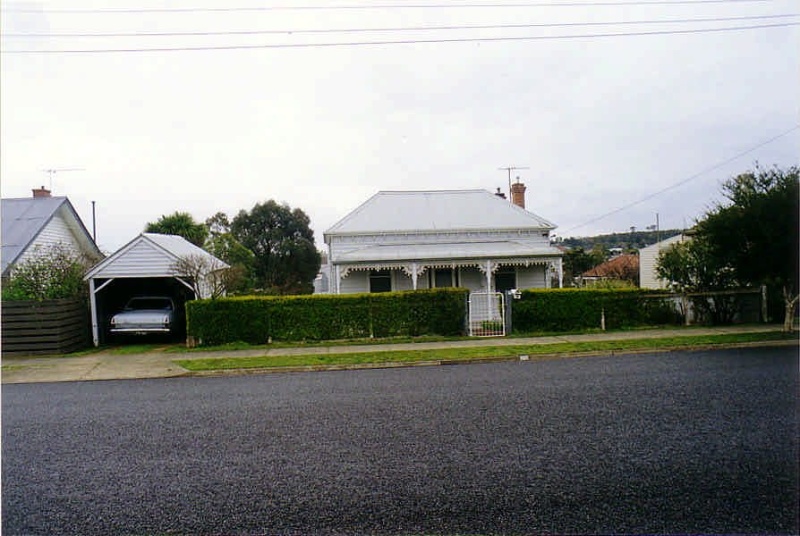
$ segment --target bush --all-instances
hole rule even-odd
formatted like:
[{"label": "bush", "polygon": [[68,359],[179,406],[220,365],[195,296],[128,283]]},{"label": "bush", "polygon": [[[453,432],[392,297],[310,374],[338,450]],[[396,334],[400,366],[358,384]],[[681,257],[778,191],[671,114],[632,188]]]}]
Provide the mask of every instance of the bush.
[{"label": "bush", "polygon": [[680,317],[673,306],[662,292],[633,289],[571,289],[533,289],[522,291],[520,300],[511,300],[513,331],[523,333],[557,331],[570,331],[597,328],[601,327],[601,316],[605,316],[605,327],[609,329],[626,328],[649,325],[680,324]]},{"label": "bush", "polygon": [[3,281],[2,296],[3,300],[16,301],[37,301],[85,297],[88,293],[88,286],[83,279],[84,273],[89,264],[87,260],[61,244],[57,244],[44,249],[36,248],[28,259],[14,267],[8,279]]},{"label": "bush", "polygon": [[453,336],[464,334],[467,290],[461,289],[433,289],[416,291],[369,294],[292,296],[253,296],[191,301],[187,303],[187,334],[205,345],[213,345],[239,341],[255,344],[263,344],[269,341],[314,341],[379,337],[436,335]]}]

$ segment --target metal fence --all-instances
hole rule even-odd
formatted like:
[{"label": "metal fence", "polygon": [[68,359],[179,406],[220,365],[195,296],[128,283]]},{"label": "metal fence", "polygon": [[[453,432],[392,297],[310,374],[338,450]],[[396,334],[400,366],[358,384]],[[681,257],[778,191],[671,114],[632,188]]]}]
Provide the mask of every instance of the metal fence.
[{"label": "metal fence", "polygon": [[503,294],[496,292],[474,292],[469,295],[468,309],[469,313],[469,335],[479,337],[504,336],[506,332],[505,315],[505,303]]}]

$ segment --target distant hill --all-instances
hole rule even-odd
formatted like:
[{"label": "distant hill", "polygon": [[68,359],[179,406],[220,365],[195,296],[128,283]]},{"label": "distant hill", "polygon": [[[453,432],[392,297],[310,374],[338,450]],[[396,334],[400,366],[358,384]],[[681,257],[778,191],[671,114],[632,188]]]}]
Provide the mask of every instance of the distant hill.
[{"label": "distant hill", "polygon": [[587,237],[572,237],[558,240],[558,244],[571,248],[576,248],[581,247],[586,251],[590,251],[597,245],[601,245],[604,249],[609,250],[616,248],[620,248],[623,252],[636,249],[640,249],[653,244],[659,241],[682,233],[683,231],[679,229],[670,229],[672,230],[649,231],[638,231],[623,233],[617,233]]}]

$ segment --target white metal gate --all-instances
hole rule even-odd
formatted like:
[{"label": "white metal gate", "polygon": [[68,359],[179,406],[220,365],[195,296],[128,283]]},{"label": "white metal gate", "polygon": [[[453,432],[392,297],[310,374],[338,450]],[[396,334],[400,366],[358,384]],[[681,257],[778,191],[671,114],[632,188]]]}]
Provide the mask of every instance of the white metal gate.
[{"label": "white metal gate", "polygon": [[469,313],[469,335],[478,337],[505,336],[504,294],[497,292],[474,292],[469,295],[468,311]]}]

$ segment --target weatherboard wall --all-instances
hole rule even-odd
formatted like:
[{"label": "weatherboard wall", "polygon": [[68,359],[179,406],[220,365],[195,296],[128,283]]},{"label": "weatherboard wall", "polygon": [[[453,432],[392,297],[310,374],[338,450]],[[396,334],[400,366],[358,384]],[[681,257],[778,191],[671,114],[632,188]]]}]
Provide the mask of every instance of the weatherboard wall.
[{"label": "weatherboard wall", "polygon": [[123,254],[116,255],[106,263],[96,277],[109,278],[142,277],[167,277],[174,272],[173,268],[175,261],[173,257],[155,245],[145,240],[134,242]]},{"label": "weatherboard wall", "polygon": [[[517,287],[521,289],[532,288],[547,288],[547,268],[543,265],[534,265],[529,267],[521,266],[515,268]],[[344,294],[355,293],[370,293],[369,270],[353,270],[340,280],[340,293]],[[474,291],[486,290],[486,277],[479,269],[470,267],[461,267],[457,269],[458,286]],[[413,282],[410,276],[399,270],[391,270],[392,291],[402,291],[413,290]],[[430,272],[425,272],[417,279],[417,289],[433,288],[430,282]]]},{"label": "weatherboard wall", "polygon": [[82,250],[81,244],[64,219],[63,211],[59,210],[49,222],[44,227],[19,258],[17,264],[23,263],[46,252],[52,248],[60,245],[79,254]]},{"label": "weatherboard wall", "polygon": [[685,241],[688,238],[683,234],[671,237],[652,245],[646,247],[639,250],[639,261],[640,287],[646,289],[664,289],[667,285],[667,281],[659,278],[656,273],[656,266],[659,253],[674,244]]}]

